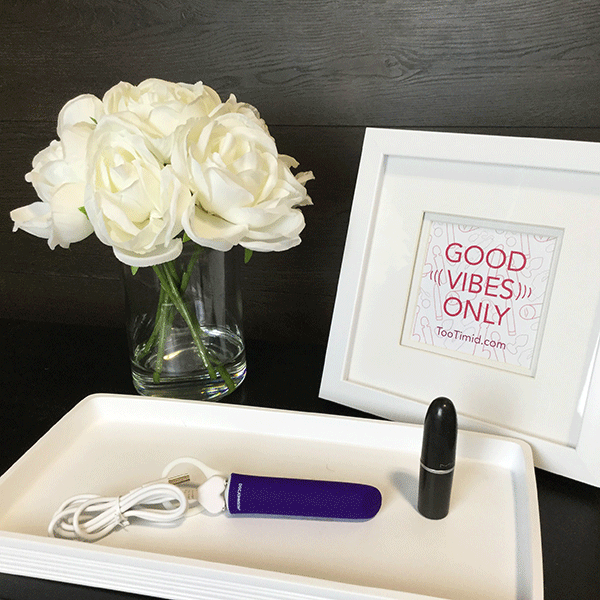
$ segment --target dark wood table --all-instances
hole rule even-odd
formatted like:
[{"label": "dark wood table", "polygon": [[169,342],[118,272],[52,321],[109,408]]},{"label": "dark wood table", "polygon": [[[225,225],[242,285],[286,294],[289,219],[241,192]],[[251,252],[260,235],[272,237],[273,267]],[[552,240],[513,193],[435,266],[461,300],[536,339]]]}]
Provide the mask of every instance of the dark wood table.
[{"label": "dark wood table", "polygon": [[[82,399],[96,392],[133,394],[124,329],[81,325],[69,325],[0,320],[0,366],[2,373],[0,424],[0,472],[4,472],[53,425]],[[600,489],[536,469],[543,549],[545,600],[600,600]],[[261,406],[280,409],[368,417],[358,411],[318,398],[325,351],[322,346],[279,344],[247,339],[248,375],[241,388],[226,399],[228,403]],[[0,600],[140,598],[136,595],[0,573]]]}]

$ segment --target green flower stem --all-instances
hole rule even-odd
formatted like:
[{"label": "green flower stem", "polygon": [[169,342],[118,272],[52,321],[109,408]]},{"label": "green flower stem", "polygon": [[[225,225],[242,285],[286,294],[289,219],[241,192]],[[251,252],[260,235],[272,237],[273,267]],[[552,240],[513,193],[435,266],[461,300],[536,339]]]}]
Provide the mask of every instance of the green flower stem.
[{"label": "green flower stem", "polygon": [[177,287],[180,288],[182,295],[184,290],[181,290],[181,282],[175,266],[174,261],[170,261],[164,264],[164,266],[168,272],[169,276],[170,276]]},{"label": "green flower stem", "polygon": [[159,326],[159,331],[157,343],[157,351],[155,369],[153,375],[153,380],[155,384],[160,384],[160,372],[161,374],[164,359],[165,345],[167,336],[167,332],[170,328],[174,317],[173,311],[171,305],[161,304],[157,325]]},{"label": "green flower stem", "polygon": [[179,292],[179,290],[168,269],[162,265],[155,265],[153,268],[162,286],[170,300],[180,313],[186,322],[189,328],[201,358],[211,377],[216,379],[216,374],[200,336],[199,329],[199,323],[186,306]]},{"label": "green flower stem", "polygon": [[199,355],[208,371],[211,378],[216,380],[216,374],[215,367],[225,382],[230,392],[234,390],[235,386],[231,377],[223,365],[218,361],[214,366],[203,342],[200,325],[195,315],[190,312],[181,295],[180,288],[169,267],[164,265],[155,265],[153,268],[165,292],[173,304],[182,316],[189,328],[196,346]]},{"label": "green flower stem", "polygon": [[[158,349],[160,359],[160,365],[157,365],[153,378],[156,384],[160,379],[160,371],[162,367],[162,358],[161,354],[164,354],[164,342],[166,334],[165,330],[171,325],[175,316],[171,306],[166,305],[167,294],[161,284],[159,296],[157,314],[154,327],[150,336],[139,353],[139,358],[146,356],[151,350],[161,335],[162,343]],[[186,292],[193,269],[204,249],[200,246],[197,246],[193,253],[187,266],[182,276],[179,286],[180,294],[183,296]],[[177,281],[179,278],[172,262],[166,264],[168,264]]]},{"label": "green flower stem", "polygon": [[165,321],[165,311],[169,307],[165,307],[166,293],[161,285],[159,296],[157,314],[154,327],[152,332],[145,344],[138,354],[138,358],[141,358],[147,355],[152,349],[156,342]]},{"label": "green flower stem", "polygon": [[204,250],[204,248],[200,246],[196,246],[196,247],[185,270],[182,275],[181,280],[180,289],[182,295],[186,290],[194,267],[201,255]]}]

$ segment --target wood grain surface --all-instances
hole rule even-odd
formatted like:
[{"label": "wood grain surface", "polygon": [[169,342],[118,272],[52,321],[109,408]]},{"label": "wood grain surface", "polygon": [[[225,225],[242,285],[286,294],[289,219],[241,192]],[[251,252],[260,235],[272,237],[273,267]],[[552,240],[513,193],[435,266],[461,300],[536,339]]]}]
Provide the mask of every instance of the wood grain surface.
[{"label": "wood grain surface", "polygon": [[225,98],[231,93],[257,107],[268,124],[281,152],[298,158],[301,170],[313,170],[317,179],[307,185],[315,205],[304,209],[307,224],[301,246],[283,253],[255,254],[250,264],[242,267],[246,336],[262,339],[326,342],[365,127],[376,126],[600,141],[600,12],[597,0],[430,0],[325,0],[133,1],[0,0],[0,205],[0,307],[5,317],[62,322],[122,325],[124,316],[119,266],[110,250],[94,238],[51,252],[45,242],[23,232],[11,233],[9,210],[36,201],[35,191],[23,179],[35,154],[54,140],[58,112],[66,101],[82,92],[101,95],[120,80],[136,83],[150,76],[185,82],[205,81]]}]

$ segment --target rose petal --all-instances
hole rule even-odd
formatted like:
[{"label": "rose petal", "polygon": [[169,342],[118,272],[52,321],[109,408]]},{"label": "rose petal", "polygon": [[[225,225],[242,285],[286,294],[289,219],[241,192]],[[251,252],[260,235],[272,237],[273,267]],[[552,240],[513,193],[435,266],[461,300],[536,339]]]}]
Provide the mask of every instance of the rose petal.
[{"label": "rose petal", "polygon": [[244,239],[239,242],[241,246],[253,251],[266,252],[274,251],[278,252],[287,250],[300,244],[302,240],[298,237],[294,238],[284,238],[271,238],[266,241],[250,240]]},{"label": "rose petal", "polygon": [[303,214],[299,210],[295,210],[286,214],[275,221],[262,228],[250,228],[245,239],[254,239],[258,241],[264,241],[271,238],[278,239],[282,237],[297,237],[305,226],[305,222]]},{"label": "rose petal", "polygon": [[26,206],[15,209],[10,212],[10,217],[14,222],[13,233],[20,229],[30,234],[41,238],[48,239],[50,235],[51,222],[51,212],[50,205],[45,202],[38,201]]},{"label": "rose petal", "polygon": [[192,240],[201,245],[222,251],[228,251],[242,239],[247,232],[247,226],[243,225],[238,225],[230,223],[217,216],[207,213],[194,204],[182,217],[182,224],[185,231]]},{"label": "rose petal", "polygon": [[104,113],[102,102],[96,96],[89,94],[84,94],[76,97],[66,103],[59,113],[57,127],[57,132],[60,138],[62,138],[64,131],[68,128],[80,123],[85,123],[91,125],[99,121]]},{"label": "rose petal", "polygon": [[250,206],[254,203],[254,196],[236,180],[235,176],[228,171],[216,168],[207,168],[202,170],[209,190],[209,194],[201,199],[202,206],[207,211],[227,218],[228,211],[239,207]]},{"label": "rose petal", "polygon": [[127,265],[137,267],[146,267],[160,264],[171,261],[178,257],[181,253],[183,246],[181,239],[175,238],[168,244],[164,246],[157,246],[150,252],[143,254],[132,252],[113,246],[113,252],[118,260]]},{"label": "rose petal", "polygon": [[13,231],[21,229],[37,237],[48,239],[49,248],[53,249],[58,245],[64,248],[68,248],[70,244],[80,241],[90,235],[93,229],[88,219],[79,209],[82,204],[83,194],[82,189],[84,184],[67,183],[56,190],[50,202],[39,202],[11,211],[10,215],[15,223]]}]

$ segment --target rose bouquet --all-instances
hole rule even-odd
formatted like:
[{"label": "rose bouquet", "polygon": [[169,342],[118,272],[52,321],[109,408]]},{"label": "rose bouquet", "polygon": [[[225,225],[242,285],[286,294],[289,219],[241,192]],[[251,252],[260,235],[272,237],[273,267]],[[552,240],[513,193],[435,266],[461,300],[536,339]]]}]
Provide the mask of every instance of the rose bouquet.
[{"label": "rose bouquet", "polygon": [[[151,267],[160,281],[160,294],[171,308],[156,308],[173,314],[157,314],[152,338],[161,339],[160,327],[169,327],[175,310],[182,316],[193,335],[197,353],[210,373],[218,372],[227,381],[227,373],[204,345],[202,328],[182,300],[186,284],[186,270],[177,273],[174,265],[185,244],[194,246],[190,261],[196,261],[203,248],[227,251],[237,244],[245,248],[247,259],[252,251],[283,251],[300,243],[299,235],[305,224],[300,206],[312,204],[303,184],[314,177],[311,172],[292,174],[297,163],[293,158],[280,154],[268,129],[255,107],[238,101],[232,94],[224,103],[213,89],[199,82],[193,85],[149,79],[136,86],[122,82],[110,89],[101,99],[87,93],[70,100],[58,114],[57,139],[33,158],[33,168],[24,178],[33,185],[41,201],[11,211],[15,231],[19,229],[48,240],[49,248],[66,247],[94,233],[103,243],[111,246],[117,259],[135,271],[140,267]],[[160,378],[160,370],[157,366],[154,378]]]}]

